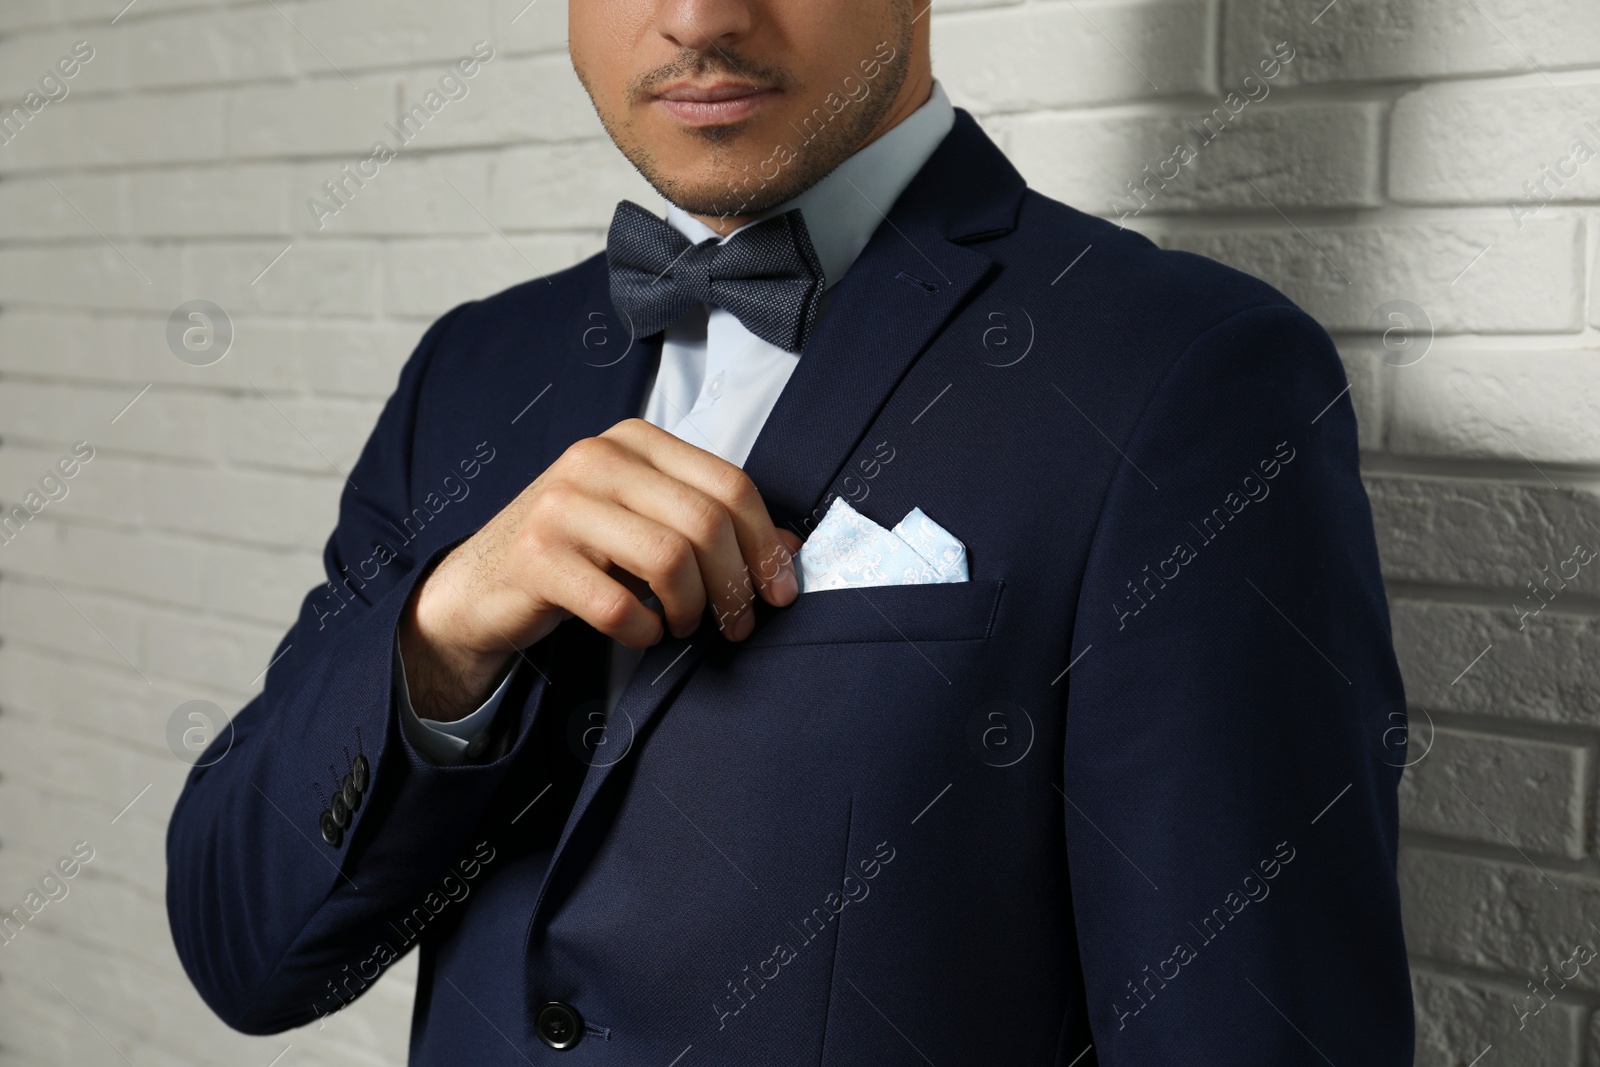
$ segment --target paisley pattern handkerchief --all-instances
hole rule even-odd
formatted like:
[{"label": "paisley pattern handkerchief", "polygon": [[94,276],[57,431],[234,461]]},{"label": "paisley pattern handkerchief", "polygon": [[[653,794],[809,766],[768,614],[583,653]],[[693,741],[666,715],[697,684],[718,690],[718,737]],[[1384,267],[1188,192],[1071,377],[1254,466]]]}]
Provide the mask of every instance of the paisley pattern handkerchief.
[{"label": "paisley pattern handkerchief", "polygon": [[917,508],[913,508],[891,531],[860,514],[845,499],[836,497],[826,514],[799,551],[797,571],[801,592],[852,587],[960,582],[969,580],[964,545]]}]

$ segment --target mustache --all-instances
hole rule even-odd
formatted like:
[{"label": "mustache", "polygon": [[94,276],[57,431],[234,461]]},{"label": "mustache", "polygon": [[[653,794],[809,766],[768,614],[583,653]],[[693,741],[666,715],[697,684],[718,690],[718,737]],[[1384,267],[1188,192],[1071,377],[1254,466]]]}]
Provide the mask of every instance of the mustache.
[{"label": "mustache", "polygon": [[627,86],[628,96],[636,102],[653,97],[665,84],[687,77],[701,77],[713,74],[721,74],[762,87],[781,90],[804,87],[783,67],[756,62],[727,49],[715,48],[708,51],[684,48],[672,62],[632,79]]}]

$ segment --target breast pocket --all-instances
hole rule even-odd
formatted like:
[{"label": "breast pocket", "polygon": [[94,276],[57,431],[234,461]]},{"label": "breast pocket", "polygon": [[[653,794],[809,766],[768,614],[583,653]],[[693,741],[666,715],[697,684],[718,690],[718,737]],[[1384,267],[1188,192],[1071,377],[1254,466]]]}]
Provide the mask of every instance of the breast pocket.
[{"label": "breast pocket", "polygon": [[910,641],[914,643],[983,640],[989,636],[1005,585],[1002,578],[951,583],[858,587],[805,592],[786,608],[773,608],[758,600],[758,622],[753,634],[740,645],[748,649],[772,646]]}]

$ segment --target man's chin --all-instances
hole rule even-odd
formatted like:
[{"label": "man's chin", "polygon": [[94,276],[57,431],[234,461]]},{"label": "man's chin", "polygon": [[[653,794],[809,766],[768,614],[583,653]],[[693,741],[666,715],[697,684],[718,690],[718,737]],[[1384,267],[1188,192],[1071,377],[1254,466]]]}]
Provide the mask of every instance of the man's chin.
[{"label": "man's chin", "polygon": [[781,204],[799,194],[804,189],[792,188],[792,180],[780,183],[751,181],[757,163],[721,164],[709,173],[699,172],[690,180],[662,174],[645,174],[647,178],[662,197],[686,213],[703,217],[735,218],[755,215]]}]

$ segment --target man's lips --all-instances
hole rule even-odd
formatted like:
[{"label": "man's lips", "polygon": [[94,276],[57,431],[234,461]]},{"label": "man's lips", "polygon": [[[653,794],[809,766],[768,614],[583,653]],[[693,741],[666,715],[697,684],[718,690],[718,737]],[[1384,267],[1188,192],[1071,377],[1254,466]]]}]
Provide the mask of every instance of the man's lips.
[{"label": "man's lips", "polygon": [[777,95],[777,91],[743,82],[714,84],[707,86],[683,85],[671,86],[656,94],[654,102],[683,124],[691,126],[710,126],[732,124],[748,118]]}]

